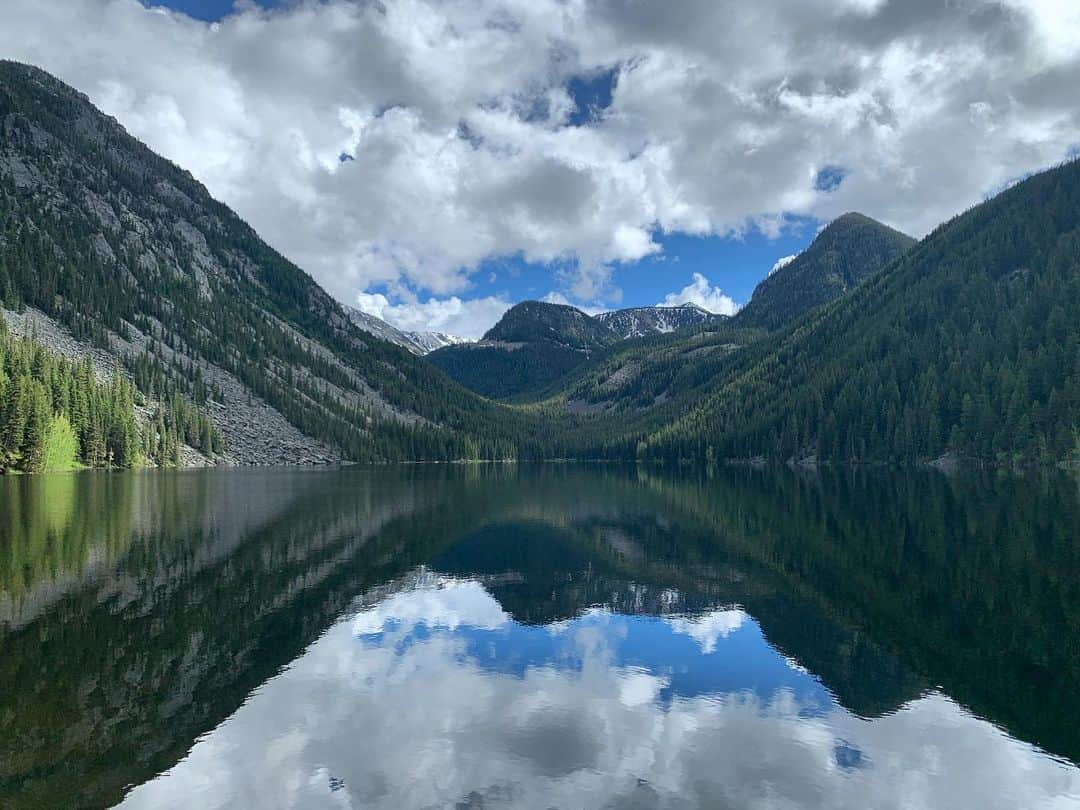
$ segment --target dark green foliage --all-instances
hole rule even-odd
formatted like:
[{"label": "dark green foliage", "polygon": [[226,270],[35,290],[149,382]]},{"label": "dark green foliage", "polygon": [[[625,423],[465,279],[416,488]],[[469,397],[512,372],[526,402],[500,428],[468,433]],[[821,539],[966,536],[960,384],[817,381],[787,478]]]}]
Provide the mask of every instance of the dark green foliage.
[{"label": "dark green foliage", "polygon": [[448,346],[428,355],[427,359],[461,385],[486,397],[500,399],[527,395],[542,390],[569,373],[595,353],[619,341],[619,336],[602,322],[573,307],[537,301],[525,301],[514,306],[485,334],[480,344]]},{"label": "dark green foliage", "polygon": [[465,344],[445,347],[427,355],[427,359],[457,382],[469,389],[488,398],[501,399],[538,391],[561,379],[581,364],[585,357],[582,352],[562,346],[541,342],[510,348],[495,345]]},{"label": "dark green foliage", "polygon": [[[675,458],[816,456],[820,460],[905,463],[933,458],[945,453],[991,463],[1045,463],[1075,458],[1080,427],[1080,162],[1073,162],[1026,181],[944,225],[878,275],[780,335],[733,354],[712,385],[673,422],[641,431],[642,455]],[[610,448],[623,456],[628,441]]]},{"label": "dark green foliage", "polygon": [[525,301],[516,305],[506,312],[497,324],[484,335],[484,340],[511,343],[527,343],[542,342],[565,347],[588,353],[616,342],[620,337],[601,322],[574,307],[537,301]]},{"label": "dark green foliage", "polygon": [[117,374],[109,385],[98,382],[89,362],[75,363],[55,357],[28,339],[18,340],[9,335],[0,319],[0,472],[11,470],[34,472],[42,470],[49,426],[57,414],[67,418],[78,439],[78,461],[88,466],[131,467],[139,461],[141,434],[135,421],[134,386]]},{"label": "dark green foliage", "polygon": [[913,246],[916,240],[858,213],[847,213],[827,226],[807,249],[791,262],[759,283],[750,301],[734,318],[738,325],[773,330],[783,328],[811,309],[835,299],[881,269]]},{"label": "dark green foliage", "polygon": [[[708,461],[724,459],[815,459],[820,462],[920,463],[946,456],[991,464],[1080,463],[1080,163],[1074,162],[1028,180],[950,222],[834,302],[821,306],[774,334],[745,327],[738,316],[694,333],[624,343],[597,356],[536,398],[542,402],[531,406],[563,420],[548,446],[537,453],[578,457]],[[570,418],[566,410],[589,415]]]}]

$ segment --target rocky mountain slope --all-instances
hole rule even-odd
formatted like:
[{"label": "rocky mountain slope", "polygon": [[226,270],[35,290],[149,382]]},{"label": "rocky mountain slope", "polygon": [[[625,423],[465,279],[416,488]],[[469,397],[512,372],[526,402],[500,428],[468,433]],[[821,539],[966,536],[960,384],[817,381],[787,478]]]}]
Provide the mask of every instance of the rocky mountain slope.
[{"label": "rocky mountain slope", "polygon": [[423,356],[442,347],[471,342],[467,339],[440,332],[400,330],[382,319],[353,307],[345,307],[345,311],[352,322],[361,329],[382,339],[401,346],[416,355]]},{"label": "rocky mountain slope", "polygon": [[522,344],[527,343],[546,343],[586,353],[602,348],[617,341],[618,337],[609,327],[597,319],[572,306],[535,301],[524,301],[511,308],[502,317],[483,337],[483,341],[490,343]]},{"label": "rocky mountain slope", "polygon": [[4,61],[0,65],[0,297],[9,310],[35,307],[50,324],[48,331],[78,344],[78,351],[103,350],[140,384],[141,393],[153,403],[180,394],[210,416],[223,436],[232,460],[245,464],[338,459],[453,458],[477,454],[499,456],[513,451],[490,406],[457,386],[413,354],[363,331],[310,277],[264,243],[254,231],[184,171],[150,151],[76,91],[36,68]]}]

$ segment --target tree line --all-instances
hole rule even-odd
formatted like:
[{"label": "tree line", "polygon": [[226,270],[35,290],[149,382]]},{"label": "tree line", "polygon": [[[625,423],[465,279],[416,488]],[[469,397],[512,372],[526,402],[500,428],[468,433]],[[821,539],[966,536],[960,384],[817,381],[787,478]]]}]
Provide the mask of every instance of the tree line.
[{"label": "tree line", "polygon": [[[125,468],[149,464],[165,466],[181,463],[181,446],[186,443],[209,455],[224,450],[224,442],[208,418],[177,393],[151,411],[143,394],[117,368],[108,380],[99,379],[89,358],[77,362],[56,356],[35,342],[32,336],[13,337],[0,317],[0,472],[37,472],[75,469],[79,466]],[[137,415],[141,409],[145,416],[141,424]]]}]

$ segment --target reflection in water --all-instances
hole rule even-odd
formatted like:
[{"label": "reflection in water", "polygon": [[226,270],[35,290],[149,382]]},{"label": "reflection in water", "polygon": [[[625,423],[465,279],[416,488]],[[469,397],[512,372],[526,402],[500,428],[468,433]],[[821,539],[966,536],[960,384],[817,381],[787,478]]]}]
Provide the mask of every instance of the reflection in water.
[{"label": "reflection in water", "polygon": [[545,468],[237,471],[72,476],[0,481],[0,805],[103,806],[122,800],[130,807],[1080,807],[1080,744],[1075,721],[1080,697],[1080,518],[1076,481],[734,471],[677,479],[625,469]]}]

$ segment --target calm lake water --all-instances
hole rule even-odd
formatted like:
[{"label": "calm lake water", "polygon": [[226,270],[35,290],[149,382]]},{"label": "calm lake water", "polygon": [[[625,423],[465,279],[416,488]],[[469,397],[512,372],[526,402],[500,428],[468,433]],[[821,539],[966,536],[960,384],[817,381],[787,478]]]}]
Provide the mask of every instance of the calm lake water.
[{"label": "calm lake water", "polygon": [[1080,806],[1080,491],[1076,478],[730,470],[674,476],[627,467],[478,467],[319,470],[225,470],[83,474],[0,479],[0,807],[259,808],[860,808],[1072,808]]}]

